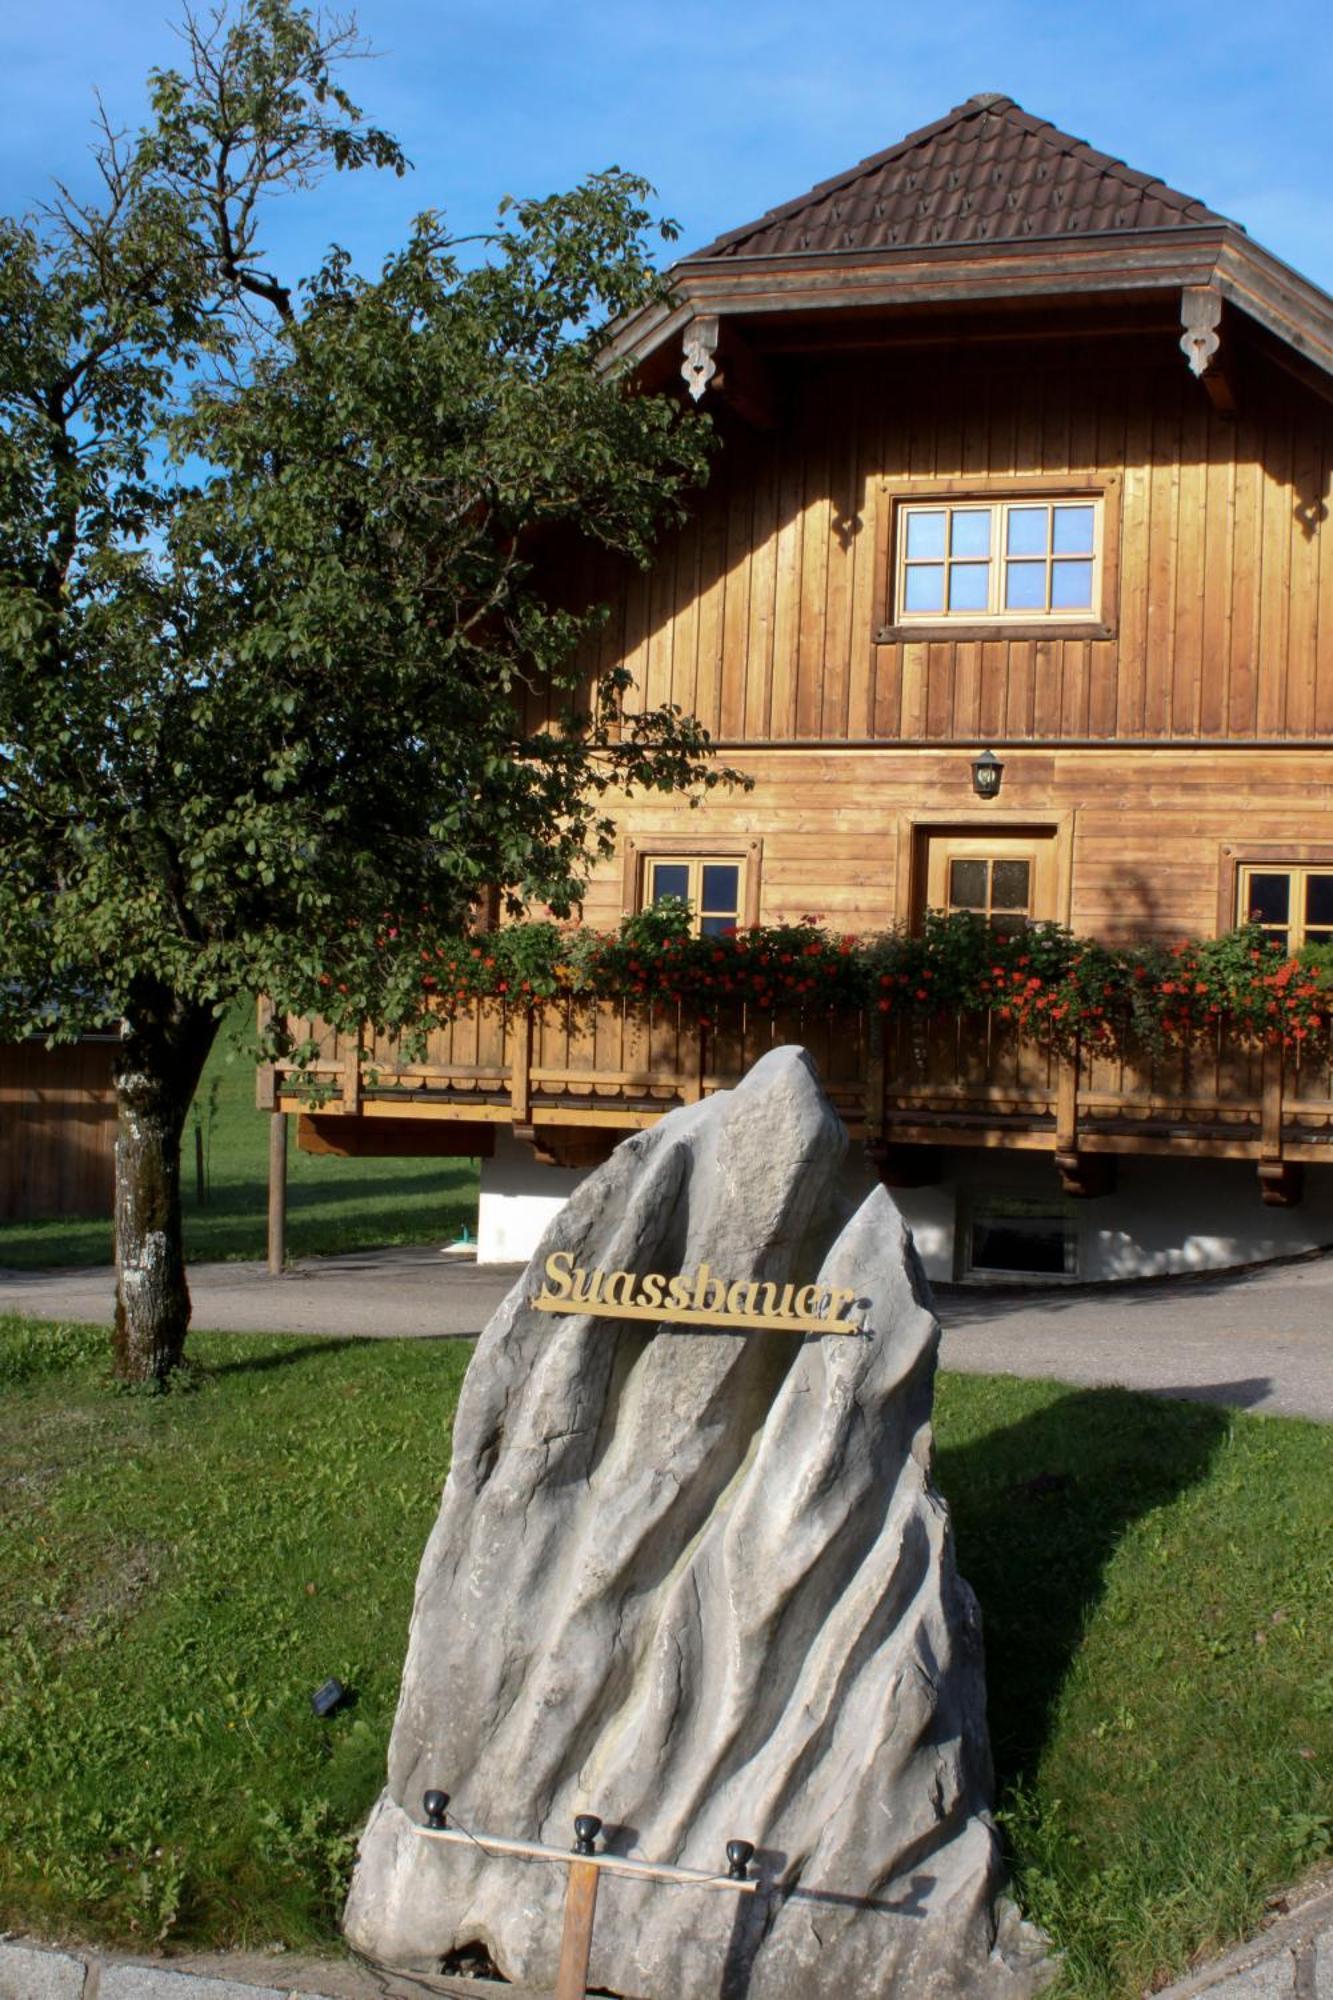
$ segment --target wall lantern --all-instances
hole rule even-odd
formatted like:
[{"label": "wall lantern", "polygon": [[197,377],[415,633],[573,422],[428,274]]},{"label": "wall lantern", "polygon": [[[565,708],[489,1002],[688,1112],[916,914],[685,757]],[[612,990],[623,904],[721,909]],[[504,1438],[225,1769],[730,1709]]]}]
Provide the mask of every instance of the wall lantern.
[{"label": "wall lantern", "polygon": [[972,761],[971,768],[974,792],[981,798],[992,799],[999,794],[1004,767],[1003,762],[988,748]]}]

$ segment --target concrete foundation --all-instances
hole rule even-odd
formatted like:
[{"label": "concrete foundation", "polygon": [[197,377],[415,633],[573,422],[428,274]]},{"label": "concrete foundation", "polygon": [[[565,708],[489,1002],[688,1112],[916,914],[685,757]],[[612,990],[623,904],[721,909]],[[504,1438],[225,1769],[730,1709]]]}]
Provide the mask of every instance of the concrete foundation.
[{"label": "concrete foundation", "polygon": [[[1096,1282],[1230,1268],[1333,1245],[1333,1167],[1306,1167],[1302,1202],[1288,1209],[1263,1205],[1254,1162],[1124,1156],[1113,1193],[1079,1200],[1062,1195],[1053,1162],[1046,1154],[958,1149],[943,1154],[940,1181],[924,1187],[892,1190],[931,1279],[948,1282]],[[481,1162],[478,1264],[526,1261],[585,1172],[538,1165],[530,1147],[501,1131],[493,1159]],[[1063,1270],[988,1268],[979,1252],[982,1225],[998,1217],[1045,1230],[1064,1238]],[[845,1186],[849,1201],[861,1200],[874,1182],[870,1167],[860,1159],[849,1162]]]},{"label": "concrete foundation", "polygon": [[478,1265],[528,1261],[547,1227],[588,1171],[557,1168],[537,1163],[532,1148],[503,1127],[497,1131],[493,1158],[481,1160],[477,1250]]}]

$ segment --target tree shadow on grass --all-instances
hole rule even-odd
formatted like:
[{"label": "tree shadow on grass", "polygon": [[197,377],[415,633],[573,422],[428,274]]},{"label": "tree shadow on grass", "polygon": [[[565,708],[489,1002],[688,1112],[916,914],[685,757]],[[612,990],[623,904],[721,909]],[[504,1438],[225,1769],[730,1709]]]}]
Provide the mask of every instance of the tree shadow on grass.
[{"label": "tree shadow on grass", "polygon": [[280,1369],[355,1347],[371,1347],[379,1344],[367,1337],[359,1336],[333,1339],[298,1335],[274,1336],[290,1342],[279,1351],[208,1362],[208,1373],[217,1376],[257,1373]]},{"label": "tree shadow on grass", "polygon": [[1166,1401],[1110,1387],[1069,1393],[1014,1424],[937,1453],[937,1480],[954,1513],[960,1571],[977,1592],[984,1618],[990,1728],[999,1796],[1034,1769],[1048,1738],[1053,1711],[1092,1610],[1102,1596],[1107,1566],[1128,1527],[1205,1478],[1230,1425],[1225,1411],[1207,1405]]}]

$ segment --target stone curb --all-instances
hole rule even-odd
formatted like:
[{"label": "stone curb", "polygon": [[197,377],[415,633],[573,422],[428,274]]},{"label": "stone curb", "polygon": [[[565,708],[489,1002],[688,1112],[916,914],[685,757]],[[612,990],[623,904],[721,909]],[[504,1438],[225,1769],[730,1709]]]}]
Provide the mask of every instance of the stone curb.
[{"label": "stone curb", "polygon": [[[71,1951],[0,1937],[0,2000],[547,2000],[546,1994],[485,1979],[414,1978],[383,1973],[353,1960],[308,1960],[268,1954],[216,1954],[163,1962],[135,1961],[83,1950]],[[1261,1933],[1152,1997],[1160,2000],[1333,2000],[1333,1890],[1333,1886],[1305,1900]]]},{"label": "stone curb", "polygon": [[13,1938],[0,1938],[0,2000],[501,2000],[547,2000],[533,1990],[479,1978],[457,1979],[386,1974],[355,1960],[313,1960],[276,1953],[209,1954],[148,1962],[80,1948],[62,1949]]},{"label": "stone curb", "polygon": [[1153,1996],[1153,2000],[1195,2000],[1195,1996],[1210,1996],[1210,2000],[1333,2000],[1333,1888],[1326,1889],[1305,1900],[1258,1935]]}]

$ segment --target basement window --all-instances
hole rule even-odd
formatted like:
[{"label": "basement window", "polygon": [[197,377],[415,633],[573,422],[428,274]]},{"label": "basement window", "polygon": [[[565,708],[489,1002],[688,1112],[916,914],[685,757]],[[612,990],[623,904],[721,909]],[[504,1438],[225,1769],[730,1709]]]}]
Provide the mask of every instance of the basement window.
[{"label": "basement window", "polygon": [[1072,1278],[1078,1274],[1078,1241],[1075,1220],[1059,1205],[998,1198],[978,1201],[973,1207],[967,1233],[964,1275],[993,1280],[1020,1278]]}]

